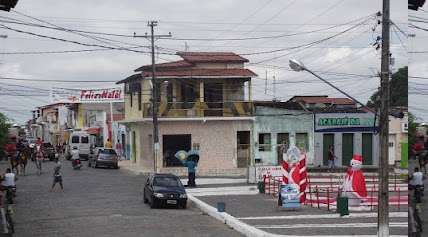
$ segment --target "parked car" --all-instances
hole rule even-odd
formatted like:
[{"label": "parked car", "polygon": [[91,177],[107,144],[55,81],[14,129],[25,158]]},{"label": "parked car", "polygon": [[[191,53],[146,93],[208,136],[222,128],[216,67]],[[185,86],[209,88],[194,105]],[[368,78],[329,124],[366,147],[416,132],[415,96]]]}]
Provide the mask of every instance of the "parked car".
[{"label": "parked car", "polygon": [[51,143],[47,142],[49,143],[43,143],[43,147],[42,145],[43,151],[42,149],[44,156],[45,159],[50,159],[48,160],[53,161],[55,158],[55,150]]},{"label": "parked car", "polygon": [[110,148],[97,148],[94,155],[89,157],[88,166],[91,167],[96,168],[99,166],[105,166],[112,167],[116,169],[118,169],[119,168],[118,163],[118,158],[117,154],[115,150]]},{"label": "parked car", "polygon": [[143,193],[143,197],[144,203],[149,203],[151,208],[154,208],[165,205],[175,205],[184,209],[187,207],[187,195],[185,189],[183,185],[178,177],[172,174],[151,174],[147,179],[144,188]]}]

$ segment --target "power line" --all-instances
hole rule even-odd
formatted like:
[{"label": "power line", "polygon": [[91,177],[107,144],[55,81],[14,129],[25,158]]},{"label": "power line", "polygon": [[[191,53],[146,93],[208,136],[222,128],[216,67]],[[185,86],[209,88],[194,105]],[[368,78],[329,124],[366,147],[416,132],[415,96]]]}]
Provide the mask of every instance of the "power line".
[{"label": "power line", "polygon": [[[69,40],[61,38],[43,35],[31,32],[12,28],[2,24],[0,24],[0,28],[2,28],[17,32],[31,35],[39,37],[46,38],[59,41],[71,43],[85,46],[94,47],[98,47],[107,49],[118,50],[130,51],[132,52],[148,54],[149,52],[144,51],[134,50],[130,48],[116,47],[112,47],[103,45],[95,44],[89,44],[76,41],[72,40]],[[166,53],[160,53],[163,54],[174,55],[176,54]]]},{"label": "power line", "polygon": [[58,80],[40,79],[23,78],[5,77],[1,77],[0,75],[0,79],[18,81],[23,81],[42,82],[55,82],[68,83],[85,82],[96,83],[117,82],[118,80],[79,80]]}]

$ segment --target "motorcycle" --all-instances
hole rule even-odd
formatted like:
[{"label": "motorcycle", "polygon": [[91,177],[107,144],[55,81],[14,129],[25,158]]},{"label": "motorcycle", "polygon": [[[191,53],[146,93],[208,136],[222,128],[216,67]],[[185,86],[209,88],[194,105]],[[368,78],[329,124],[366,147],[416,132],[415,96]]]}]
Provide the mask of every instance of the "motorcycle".
[{"label": "motorcycle", "polygon": [[73,147],[72,151],[71,152],[72,156],[71,161],[72,159],[72,165],[73,169],[80,169],[82,166],[81,161],[79,156],[79,152],[77,147]]}]

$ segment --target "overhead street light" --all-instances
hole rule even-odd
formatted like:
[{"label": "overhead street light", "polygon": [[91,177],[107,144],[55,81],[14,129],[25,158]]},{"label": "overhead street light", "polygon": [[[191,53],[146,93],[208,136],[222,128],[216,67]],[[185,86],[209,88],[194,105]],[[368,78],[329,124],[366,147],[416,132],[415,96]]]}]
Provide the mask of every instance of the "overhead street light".
[{"label": "overhead street light", "polygon": [[310,70],[301,62],[295,59],[291,59],[290,61],[289,59],[289,65],[291,69],[298,72],[299,71],[306,71],[310,73],[322,81],[335,89],[346,96],[352,100],[356,103],[361,105],[368,110],[373,113],[375,113],[372,109],[368,107],[363,103],[359,101],[347,93],[340,89],[334,85],[317,74]]}]

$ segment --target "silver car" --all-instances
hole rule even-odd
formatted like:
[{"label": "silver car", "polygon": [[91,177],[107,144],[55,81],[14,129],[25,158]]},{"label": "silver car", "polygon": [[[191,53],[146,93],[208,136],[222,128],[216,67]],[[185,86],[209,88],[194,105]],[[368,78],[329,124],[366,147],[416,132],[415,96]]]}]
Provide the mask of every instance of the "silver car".
[{"label": "silver car", "polygon": [[95,168],[100,167],[98,166],[112,167],[116,169],[118,169],[119,168],[118,163],[118,156],[115,150],[110,148],[98,148],[93,156],[90,156],[88,164],[88,166]]}]

